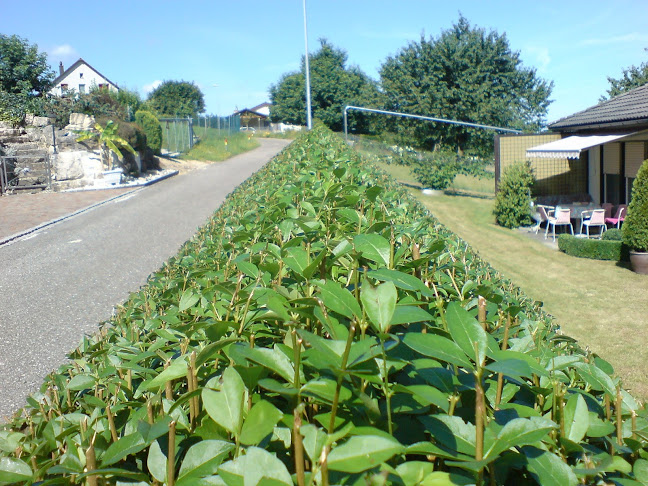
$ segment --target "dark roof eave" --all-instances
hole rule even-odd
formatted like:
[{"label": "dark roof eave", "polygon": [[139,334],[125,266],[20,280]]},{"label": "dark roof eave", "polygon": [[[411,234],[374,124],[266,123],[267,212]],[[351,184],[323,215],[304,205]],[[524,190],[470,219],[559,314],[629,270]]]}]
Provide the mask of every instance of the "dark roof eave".
[{"label": "dark roof eave", "polygon": [[573,132],[585,130],[614,130],[620,128],[631,128],[643,125],[648,127],[648,122],[645,118],[633,120],[603,122],[582,124],[564,125],[556,123],[548,126],[550,130],[558,132]]}]

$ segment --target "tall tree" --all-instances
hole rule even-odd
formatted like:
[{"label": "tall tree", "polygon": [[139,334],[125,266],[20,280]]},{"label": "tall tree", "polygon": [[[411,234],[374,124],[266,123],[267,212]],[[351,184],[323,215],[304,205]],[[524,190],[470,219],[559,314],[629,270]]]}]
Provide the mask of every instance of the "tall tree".
[{"label": "tall tree", "polygon": [[[623,76],[618,79],[607,77],[610,87],[607,91],[608,97],[604,96],[601,97],[601,101],[611,98],[630,90],[648,83],[648,62],[644,62],[638,66],[632,66],[626,69],[623,69]],[[648,52],[648,48],[647,47],[644,51]]]},{"label": "tall tree", "polygon": [[[467,19],[460,15],[459,21],[437,38],[426,39],[422,36],[419,42],[412,42],[395,56],[387,58],[380,71],[382,89],[388,108],[398,111],[495,126],[517,128],[531,131],[539,129],[544,123],[553,84],[538,77],[535,69],[523,67],[518,52],[512,51],[505,35],[471,26]],[[461,153],[466,150],[482,153],[492,152],[493,132],[475,128],[439,123],[403,121],[396,122],[397,127],[412,143],[430,148],[440,144],[449,146]]]},{"label": "tall tree", "polygon": [[205,104],[203,94],[199,87],[192,82],[180,81],[164,81],[162,84],[149,94],[147,104],[157,115],[164,116],[195,117],[200,113],[205,112]]},{"label": "tall tree", "polygon": [[[372,80],[357,67],[346,67],[347,54],[344,50],[334,47],[325,39],[320,39],[320,49],[309,57],[313,117],[319,119],[331,129],[341,131],[343,123],[342,109],[348,104],[377,106],[379,95],[376,83]],[[282,121],[286,123],[306,125],[305,76],[305,64],[303,59],[301,70],[283,75],[277,84],[270,87],[270,95],[273,106],[271,116],[273,121]],[[368,127],[367,120],[359,117],[353,121],[353,128],[359,131],[366,131]]]},{"label": "tall tree", "polygon": [[28,95],[41,94],[45,93],[50,89],[55,76],[53,71],[49,67],[46,53],[39,53],[37,44],[31,45],[27,40],[15,35],[8,36],[0,33],[0,90],[8,93]]}]

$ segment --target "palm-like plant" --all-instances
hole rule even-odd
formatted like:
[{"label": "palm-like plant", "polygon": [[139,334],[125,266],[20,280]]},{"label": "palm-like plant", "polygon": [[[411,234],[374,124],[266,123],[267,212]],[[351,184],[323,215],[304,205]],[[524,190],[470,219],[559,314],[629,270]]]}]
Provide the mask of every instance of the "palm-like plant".
[{"label": "palm-like plant", "polygon": [[118,129],[119,125],[109,120],[104,128],[99,124],[94,125],[95,131],[85,131],[79,132],[78,142],[90,139],[96,139],[100,147],[102,166],[109,167],[109,157],[110,151],[114,153],[121,159],[123,155],[120,149],[124,149],[136,156],[136,152],[127,141],[118,135]]}]

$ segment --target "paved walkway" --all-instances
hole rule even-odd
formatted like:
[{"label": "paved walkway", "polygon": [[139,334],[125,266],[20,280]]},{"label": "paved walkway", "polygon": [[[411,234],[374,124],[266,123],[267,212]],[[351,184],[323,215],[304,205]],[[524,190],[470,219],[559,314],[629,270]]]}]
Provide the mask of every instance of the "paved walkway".
[{"label": "paved walkway", "polygon": [[[110,318],[114,307],[146,283],[148,276],[178,251],[182,244],[192,237],[235,187],[260,168],[289,142],[283,140],[261,139],[261,147],[223,162],[167,179],[151,186],[135,190],[61,222],[47,226],[0,247],[0,422],[25,404],[26,395],[37,390],[45,376],[65,361],[67,353],[77,347],[83,335],[96,333],[100,323]],[[32,207],[42,220],[51,218],[50,208]],[[98,193],[87,197],[109,197]]]},{"label": "paved walkway", "polygon": [[113,189],[71,192],[45,192],[30,194],[25,193],[9,195],[0,196],[0,242],[34,228],[89,207],[137,189],[137,188]]}]

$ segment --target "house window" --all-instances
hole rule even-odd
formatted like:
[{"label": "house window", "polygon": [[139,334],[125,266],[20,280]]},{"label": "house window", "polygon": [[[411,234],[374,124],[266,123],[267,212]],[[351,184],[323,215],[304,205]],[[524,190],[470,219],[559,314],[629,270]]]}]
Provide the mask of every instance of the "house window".
[{"label": "house window", "polygon": [[79,85],[78,89],[80,94],[85,94],[86,92],[85,87],[87,86],[84,84],[79,84]]},{"label": "house window", "polygon": [[81,71],[80,76],[80,78],[83,78],[83,74]]},{"label": "house window", "polygon": [[632,189],[635,178],[631,178],[629,177],[627,178],[626,179],[626,203],[629,204],[631,200],[632,194]]},{"label": "house window", "polygon": [[621,176],[618,174],[605,174],[605,202],[611,203],[617,205],[621,203],[620,184],[621,180]]}]

